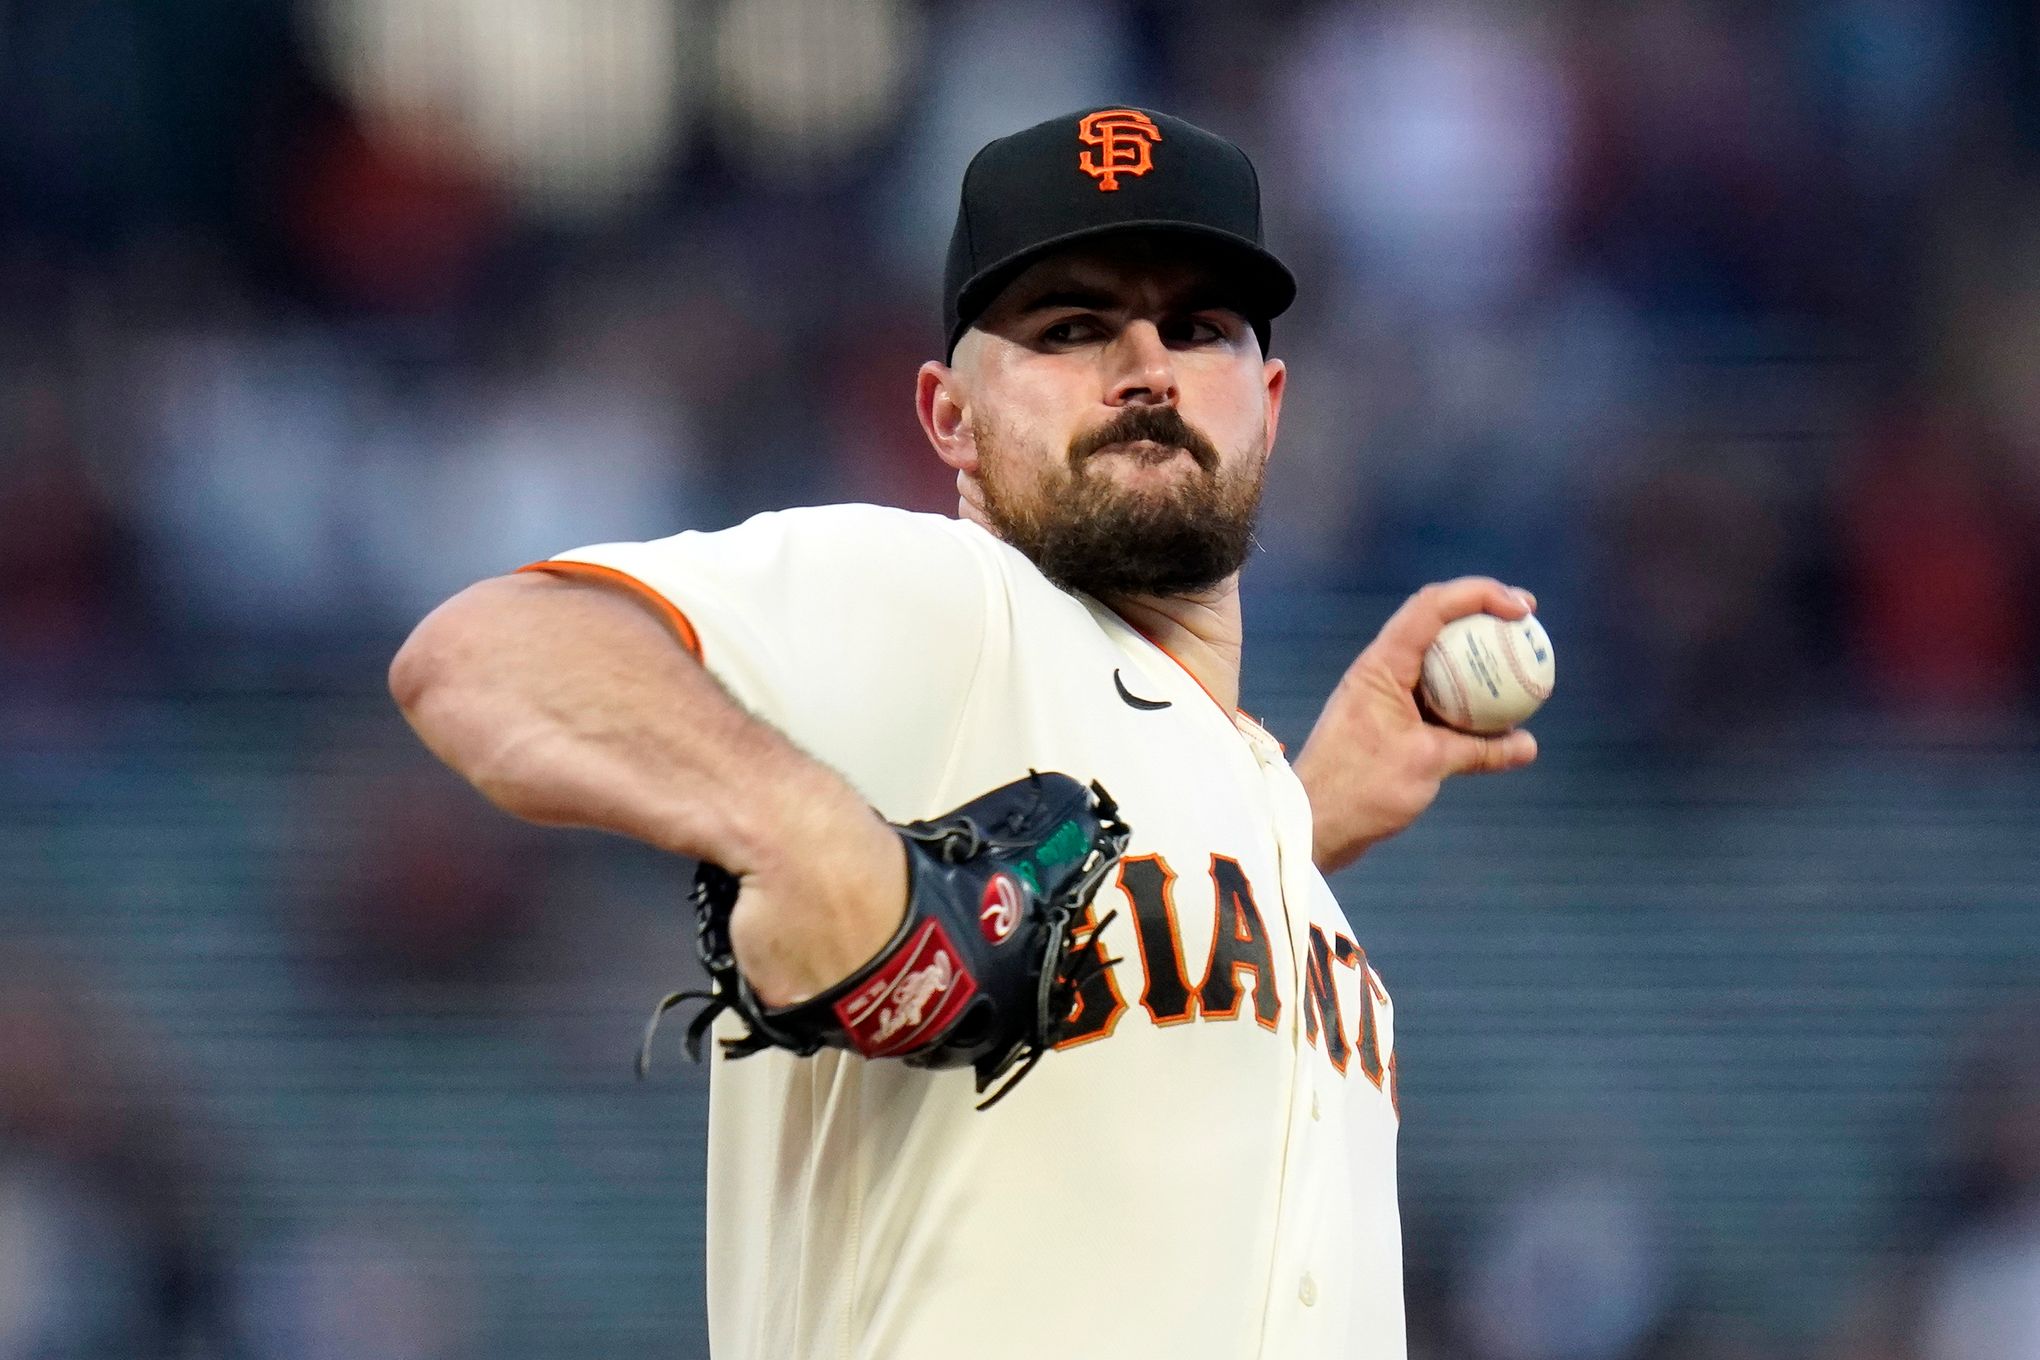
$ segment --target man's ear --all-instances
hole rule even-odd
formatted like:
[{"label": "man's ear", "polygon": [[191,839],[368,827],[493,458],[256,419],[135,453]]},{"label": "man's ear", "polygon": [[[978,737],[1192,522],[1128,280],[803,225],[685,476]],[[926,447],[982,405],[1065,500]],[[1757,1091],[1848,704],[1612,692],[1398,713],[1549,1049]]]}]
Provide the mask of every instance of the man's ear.
[{"label": "man's ear", "polygon": [[1263,365],[1263,372],[1265,392],[1265,430],[1264,457],[1272,455],[1279,424],[1283,397],[1286,390],[1286,364],[1280,359],[1266,359]]},{"label": "man's ear", "polygon": [[923,364],[918,372],[916,397],[917,411],[923,430],[939,457],[961,474],[975,476],[979,464],[973,425],[959,373],[955,368],[932,360]]}]

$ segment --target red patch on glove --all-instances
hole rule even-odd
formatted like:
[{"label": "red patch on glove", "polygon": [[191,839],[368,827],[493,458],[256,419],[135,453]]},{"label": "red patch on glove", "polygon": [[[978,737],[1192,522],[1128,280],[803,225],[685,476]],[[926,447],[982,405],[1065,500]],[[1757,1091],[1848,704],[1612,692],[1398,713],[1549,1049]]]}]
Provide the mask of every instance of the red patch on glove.
[{"label": "red patch on glove", "polygon": [[927,920],[851,994],[836,1002],[832,1008],[857,1051],[870,1059],[908,1054],[943,1033],[977,991],[977,986],[939,922]]}]

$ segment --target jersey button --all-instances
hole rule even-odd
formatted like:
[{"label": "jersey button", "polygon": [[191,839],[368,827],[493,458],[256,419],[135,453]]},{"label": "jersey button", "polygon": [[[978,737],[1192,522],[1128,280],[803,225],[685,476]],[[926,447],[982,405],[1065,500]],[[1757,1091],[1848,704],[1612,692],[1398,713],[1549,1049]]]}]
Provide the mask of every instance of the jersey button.
[{"label": "jersey button", "polygon": [[1317,1298],[1317,1287],[1313,1277],[1310,1273],[1306,1272],[1302,1278],[1299,1290],[1299,1298],[1305,1307],[1313,1306]]},{"label": "jersey button", "polygon": [[1321,1108],[1318,1094],[1314,1091],[1311,1098],[1310,1113],[1312,1120],[1316,1121],[1321,1119]]}]

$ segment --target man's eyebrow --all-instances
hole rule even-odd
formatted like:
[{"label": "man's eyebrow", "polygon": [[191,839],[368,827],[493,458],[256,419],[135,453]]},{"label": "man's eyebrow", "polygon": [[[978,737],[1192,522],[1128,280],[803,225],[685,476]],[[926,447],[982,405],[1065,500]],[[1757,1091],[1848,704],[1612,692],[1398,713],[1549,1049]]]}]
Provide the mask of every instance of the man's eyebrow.
[{"label": "man's eyebrow", "polygon": [[[1020,303],[1015,311],[1021,315],[1056,309],[1107,312],[1124,309],[1130,304],[1124,299],[1102,290],[1076,285],[1051,288]],[[1168,310],[1181,314],[1220,310],[1246,314],[1245,306],[1222,284],[1204,282],[1183,289],[1166,300]]]},{"label": "man's eyebrow", "polygon": [[1219,310],[1234,312],[1244,317],[1248,314],[1246,306],[1236,294],[1219,286],[1200,286],[1181,295],[1174,302],[1180,311],[1187,313]]},{"label": "man's eyebrow", "polygon": [[1104,292],[1075,287],[1051,289],[1026,301],[1017,309],[1023,313],[1062,308],[1095,311],[1109,311],[1125,306],[1124,301]]}]

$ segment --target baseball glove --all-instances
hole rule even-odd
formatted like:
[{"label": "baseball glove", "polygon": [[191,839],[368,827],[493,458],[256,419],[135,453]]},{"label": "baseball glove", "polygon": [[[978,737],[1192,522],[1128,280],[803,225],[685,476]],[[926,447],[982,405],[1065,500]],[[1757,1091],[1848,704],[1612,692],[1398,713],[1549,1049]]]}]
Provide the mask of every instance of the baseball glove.
[{"label": "baseball glove", "polygon": [[702,1040],[721,1011],[734,1010],[750,1032],[722,1043],[733,1060],[776,1046],[806,1057],[827,1046],[928,1068],[974,1067],[980,1095],[1012,1073],[978,1108],[987,1108],[1026,1075],[1063,1033],[1085,981],[1112,962],[1090,944],[1104,920],[1078,940],[1074,924],[1126,847],[1129,831],[1102,785],[1084,786],[1063,773],[1035,773],[977,797],[939,818],[894,826],[907,847],[909,892],[904,919],[892,940],[858,971],[825,993],[795,1006],[775,1010],[762,1004],[737,967],[730,943],[730,917],[739,893],[739,879],[711,862],[699,865],[692,894],[698,953],[710,979],[710,990],[673,993],[654,1010],[638,1059],[638,1075],[645,1075],[657,1023],[668,1009],[691,998],[707,1002],[687,1027],[686,1049],[699,1062]]}]

